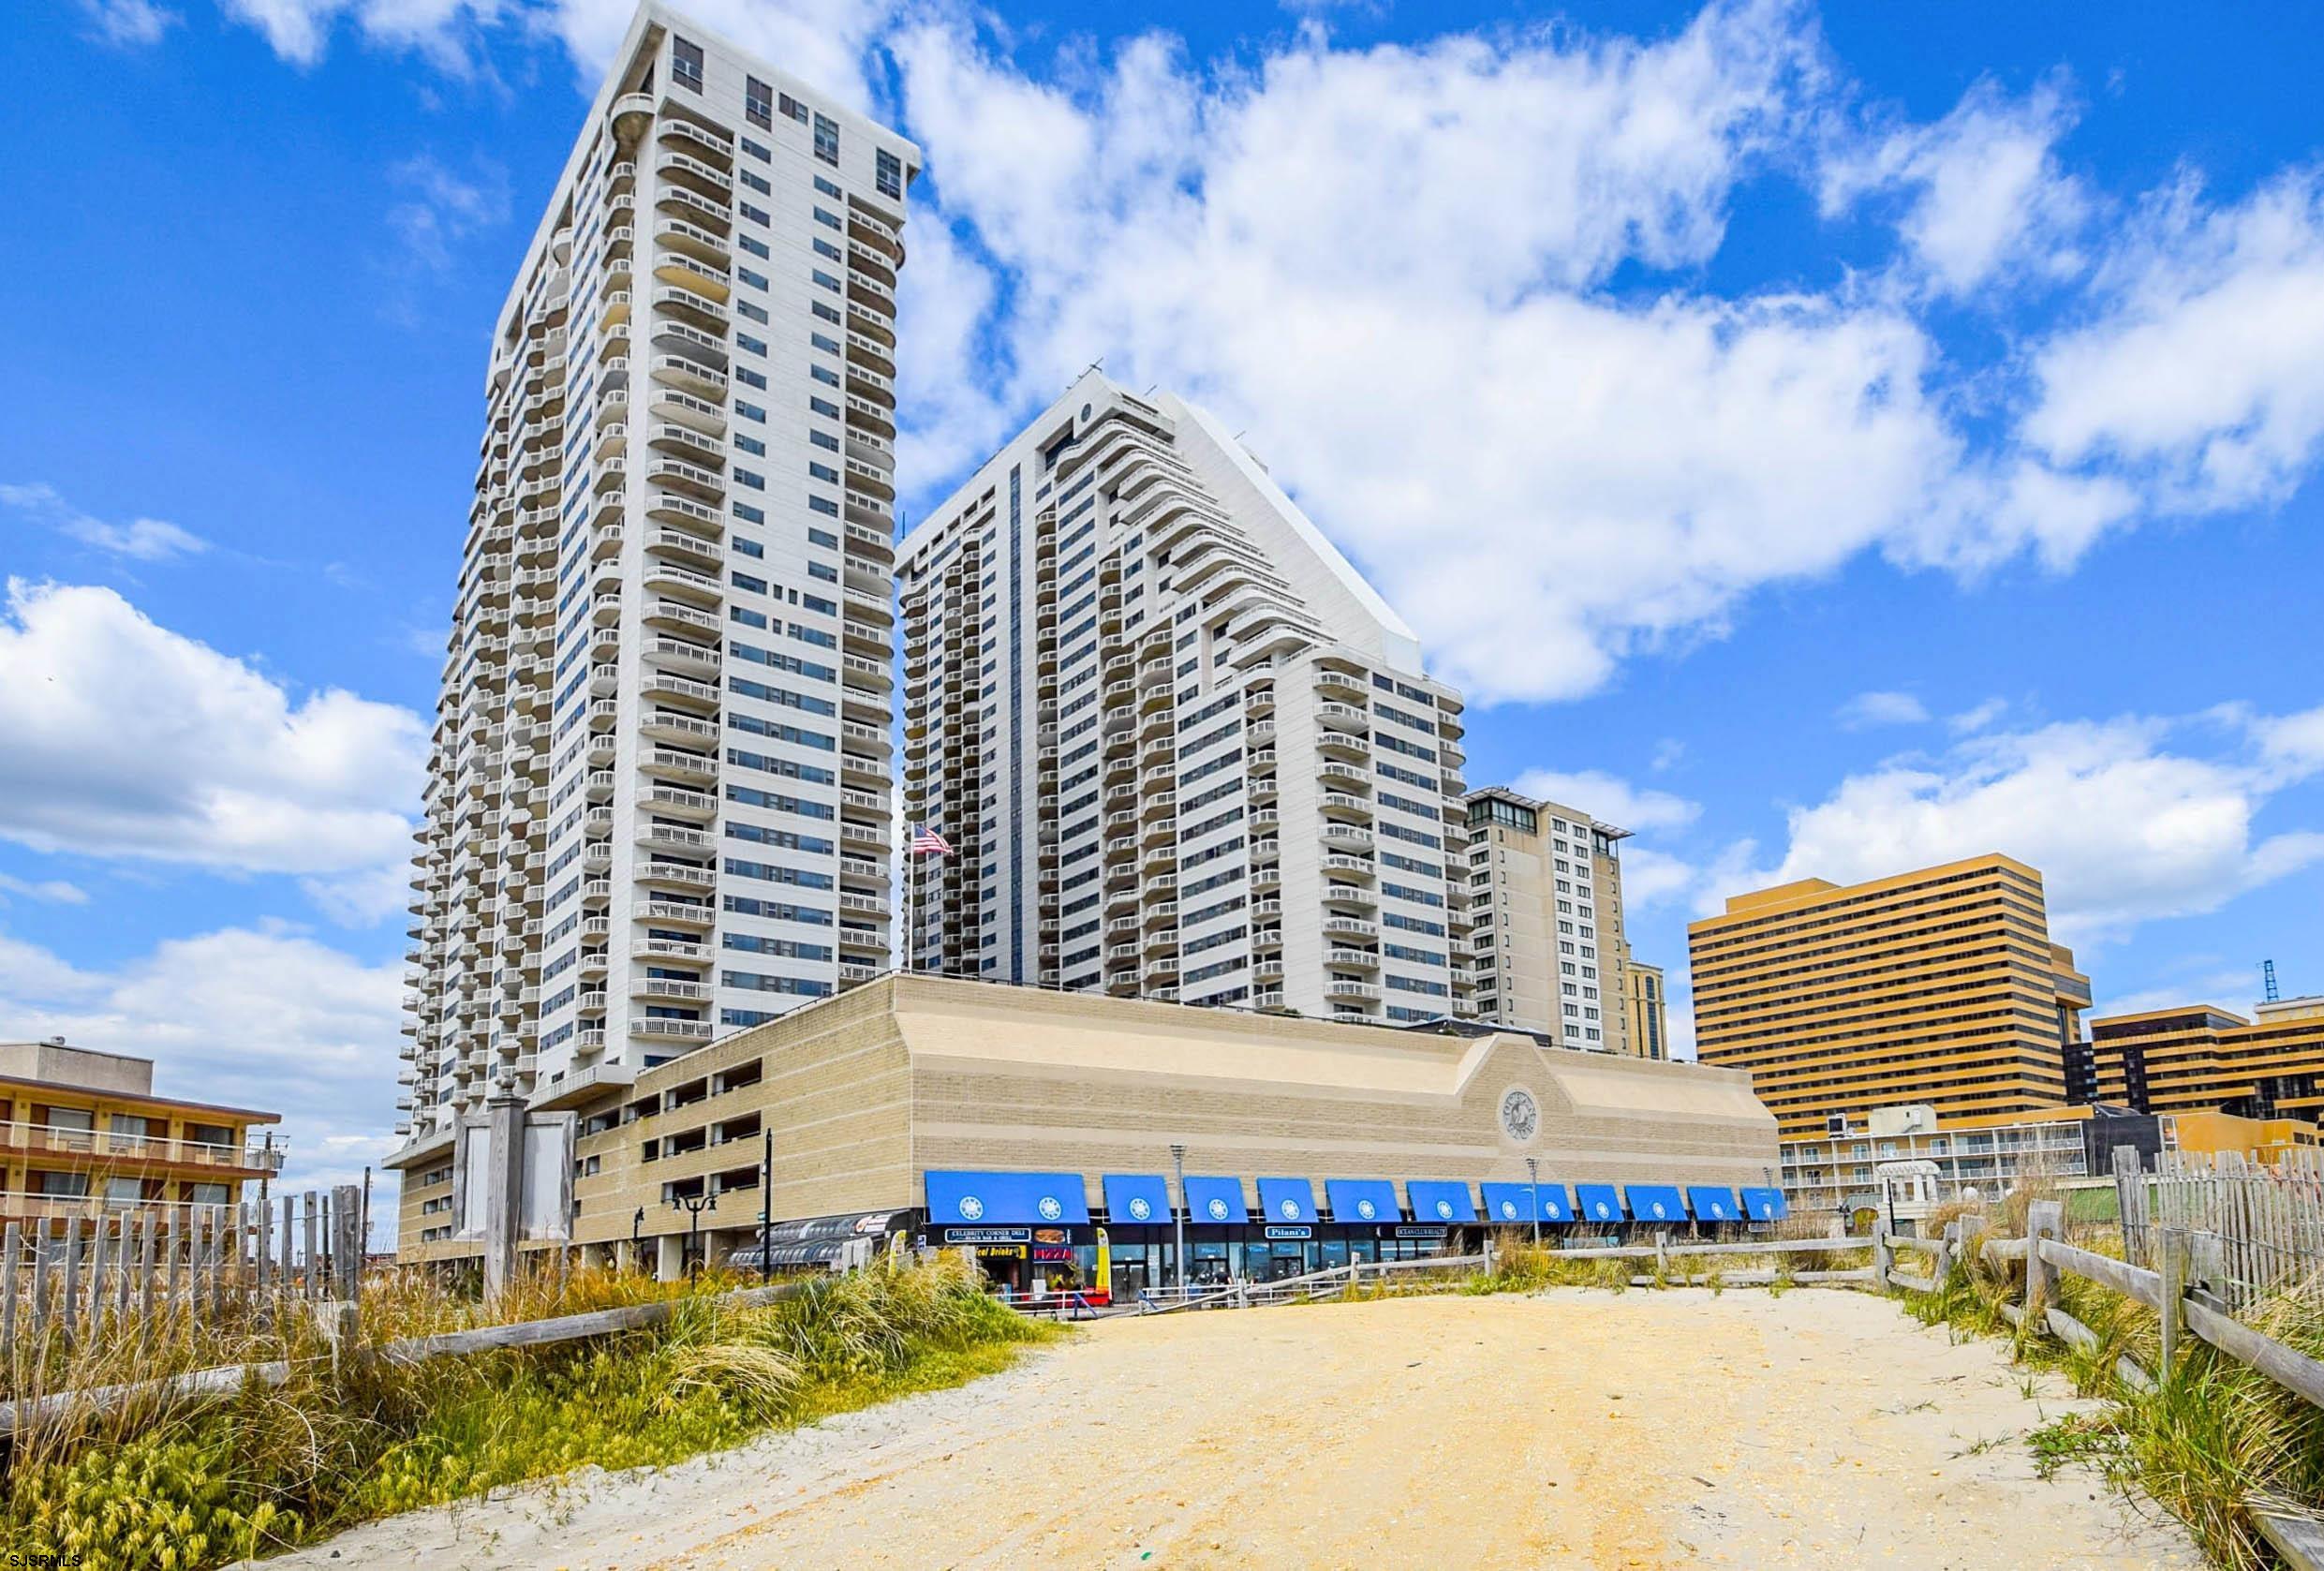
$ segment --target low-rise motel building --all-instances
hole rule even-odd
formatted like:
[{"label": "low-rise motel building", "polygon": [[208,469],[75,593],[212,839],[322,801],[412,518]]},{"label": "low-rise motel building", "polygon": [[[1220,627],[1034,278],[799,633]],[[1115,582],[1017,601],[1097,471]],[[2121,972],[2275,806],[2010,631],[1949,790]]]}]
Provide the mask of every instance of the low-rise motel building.
[{"label": "low-rise motel building", "polygon": [[30,1238],[57,1238],[141,1210],[239,1204],[247,1186],[278,1171],[289,1148],[269,1127],[280,1121],[277,1113],[185,1100],[154,1091],[154,1060],[68,1045],[62,1037],[37,1042],[0,1043],[0,1223],[18,1223]]},{"label": "low-rise motel building", "polygon": [[2022,1182],[2040,1181],[2073,1187],[2081,1182],[2110,1183],[2115,1149],[2126,1146],[2139,1152],[2141,1168],[2151,1169],[2164,1151],[2207,1154],[2229,1152],[2271,1163],[2287,1149],[2317,1144],[2317,1126],[2295,1119],[2257,1119],[2208,1109],[2155,1114],[2111,1106],[2079,1105],[1942,1121],[1926,1104],[1876,1109],[1863,1125],[1843,1135],[1782,1142],[1781,1183],[1790,1206],[1800,1213],[1883,1211],[1897,1196],[1912,1195],[1894,1209],[1902,1221],[1935,1206],[1973,1197],[1998,1198]]},{"label": "low-rise motel building", "polygon": [[[1530,1033],[1460,1021],[1404,1030],[917,974],[891,974],[643,1071],[632,1083],[549,1087],[533,1104],[577,1115],[571,1239],[590,1263],[637,1263],[671,1276],[702,1260],[756,1259],[763,1195],[777,1267],[827,1267],[896,1233],[930,1247],[969,1247],[1000,1286],[1033,1293],[1062,1286],[1121,1295],[1177,1282],[1177,1232],[1184,1226],[1188,1283],[1274,1279],[1357,1259],[1414,1257],[1464,1247],[1495,1224],[1603,1235],[1631,1227],[1748,1227],[1781,1220],[1775,1122],[1739,1072],[1552,1045]],[[389,1159],[403,1177],[398,1259],[460,1262],[481,1252],[453,1223],[451,1136],[438,1134]]]}]

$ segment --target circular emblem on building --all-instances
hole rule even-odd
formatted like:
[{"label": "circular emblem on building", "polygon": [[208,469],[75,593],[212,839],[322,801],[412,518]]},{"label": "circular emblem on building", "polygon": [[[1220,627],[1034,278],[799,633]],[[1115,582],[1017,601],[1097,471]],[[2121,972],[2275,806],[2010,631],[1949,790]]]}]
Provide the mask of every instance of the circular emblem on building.
[{"label": "circular emblem on building", "polygon": [[1044,1195],[1038,1202],[1037,1210],[1043,1220],[1054,1222],[1061,1218],[1063,1207],[1056,1197]]},{"label": "circular emblem on building", "polygon": [[1132,1221],[1144,1222],[1149,1219],[1152,1209],[1148,1201],[1142,1196],[1131,1198],[1127,1209]]},{"label": "circular emblem on building", "polygon": [[1650,1203],[1650,1209],[1652,1216],[1657,1219],[1663,1219],[1665,1215],[1665,1208],[1663,1202],[1656,1200]]},{"label": "circular emblem on building", "polygon": [[1605,1201],[1598,1201],[1593,1204],[1592,1211],[1594,1216],[1600,1219],[1606,1219],[1610,1214],[1610,1208]]},{"label": "circular emblem on building", "polygon": [[1724,1220],[1725,1212],[1723,1203],[1715,1200],[1710,1204],[1710,1213],[1713,1220]]},{"label": "circular emblem on building", "polygon": [[960,1197],[957,1203],[957,1210],[963,1219],[972,1223],[978,1220],[983,1216],[984,1209],[984,1204],[979,1197],[972,1194],[967,1194]]},{"label": "circular emblem on building", "polygon": [[1517,1209],[1512,1201],[1504,1200],[1500,1207],[1501,1214],[1504,1220],[1515,1220],[1518,1214]]},{"label": "circular emblem on building", "polygon": [[1454,1208],[1448,1200],[1440,1198],[1434,1204],[1435,1212],[1441,1220],[1450,1220],[1454,1214]]},{"label": "circular emblem on building", "polygon": [[1207,1203],[1206,1209],[1213,1221],[1225,1221],[1229,1213],[1226,1202],[1221,1198],[1214,1196]]},{"label": "circular emblem on building", "polygon": [[1505,1134],[1513,1141],[1522,1143],[1531,1141],[1539,1130],[1539,1107],[1530,1092],[1521,1087],[1509,1089],[1502,1100],[1499,1112],[1501,1125]]},{"label": "circular emblem on building", "polygon": [[1295,1199],[1287,1197],[1280,1201],[1279,1211],[1285,1222],[1296,1222],[1301,1214],[1301,1207]]},{"label": "circular emblem on building", "polygon": [[1355,1207],[1356,1214],[1363,1220],[1368,1222],[1375,1219],[1377,1212],[1376,1204],[1371,1200],[1367,1198],[1358,1200]]}]

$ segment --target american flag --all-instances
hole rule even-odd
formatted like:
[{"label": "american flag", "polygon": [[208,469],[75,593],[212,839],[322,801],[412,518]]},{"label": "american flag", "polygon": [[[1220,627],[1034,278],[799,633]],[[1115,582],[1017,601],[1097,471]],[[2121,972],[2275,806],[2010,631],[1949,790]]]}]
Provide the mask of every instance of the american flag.
[{"label": "american flag", "polygon": [[924,824],[917,827],[908,848],[908,855],[923,855],[933,854],[949,856],[955,854],[949,843],[932,828]]}]

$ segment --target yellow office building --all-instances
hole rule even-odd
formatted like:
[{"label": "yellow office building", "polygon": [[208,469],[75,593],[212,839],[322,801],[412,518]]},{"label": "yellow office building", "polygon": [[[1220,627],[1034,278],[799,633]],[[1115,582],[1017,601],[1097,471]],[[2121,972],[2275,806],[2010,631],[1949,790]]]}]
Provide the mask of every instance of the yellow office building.
[{"label": "yellow office building", "polygon": [[1824,1138],[1864,1129],[1872,1109],[1907,1103],[1929,1104],[1945,1120],[2058,1107],[2067,1103],[2064,1046],[2077,1039],[2090,990],[2067,950],[2050,941],[2041,874],[1997,852],[1844,887],[1813,878],[1729,898],[1724,913],[1689,925],[1696,1049],[1703,1063],[1750,1070],[1755,1092],[1777,1117],[1783,1139]]},{"label": "yellow office building", "polygon": [[2315,1123],[2324,1115],[2324,998],[2274,1000],[2257,1006],[2256,1021],[2217,1008],[2202,1005],[2093,1019],[2090,1046],[2097,1098],[2147,1112],[2174,1113],[2218,1109],[2252,1119],[2289,1118]]}]

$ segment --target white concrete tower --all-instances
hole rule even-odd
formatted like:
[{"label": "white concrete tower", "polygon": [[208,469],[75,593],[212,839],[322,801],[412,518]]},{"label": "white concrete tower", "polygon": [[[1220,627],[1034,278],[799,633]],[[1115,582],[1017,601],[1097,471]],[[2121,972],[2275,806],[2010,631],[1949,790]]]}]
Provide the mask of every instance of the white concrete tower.
[{"label": "white concrete tower", "polygon": [[906,191],[920,160],[911,143],[656,4],[640,9],[587,117],[496,326],[486,382],[487,409],[416,863],[407,1150],[436,1143],[505,1075],[537,1105],[563,1105],[674,1055],[881,971],[889,964],[896,298]]},{"label": "white concrete tower", "polygon": [[906,632],[905,760],[907,813],[945,834],[959,856],[914,860],[910,954],[918,969],[1199,1003],[1294,1009],[1307,1015],[1411,1021],[1466,1012],[1466,844],[1459,695],[1423,674],[1416,639],[1246,450],[1206,413],[1167,393],[1141,399],[1092,371],[980,469],[904,541],[898,573]]}]

